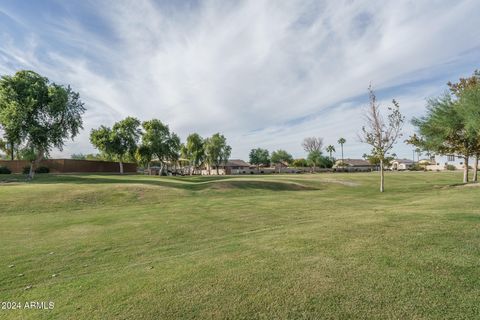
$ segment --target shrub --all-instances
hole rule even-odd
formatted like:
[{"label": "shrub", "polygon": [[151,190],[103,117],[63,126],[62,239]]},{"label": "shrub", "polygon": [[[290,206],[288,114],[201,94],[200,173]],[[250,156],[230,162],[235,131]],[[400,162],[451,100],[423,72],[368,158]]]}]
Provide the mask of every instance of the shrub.
[{"label": "shrub", "polygon": [[9,168],[2,166],[0,166],[0,174],[11,174],[11,170]]},{"label": "shrub", "polygon": [[412,171],[423,171],[425,170],[424,166],[419,165],[421,164],[416,163],[410,167],[409,170]]},{"label": "shrub", "polygon": [[453,165],[450,164],[446,165],[446,169],[451,171],[455,171],[456,169],[457,168]]},{"label": "shrub", "polygon": [[50,169],[49,168],[44,166],[42,166],[38,167],[35,171],[35,173],[49,173],[50,171]]},{"label": "shrub", "polygon": [[[35,168],[35,173],[49,173],[50,171],[49,167],[41,166],[36,169]],[[22,173],[25,174],[29,174],[30,170],[30,168],[29,166],[25,166],[24,168],[23,166]]]}]

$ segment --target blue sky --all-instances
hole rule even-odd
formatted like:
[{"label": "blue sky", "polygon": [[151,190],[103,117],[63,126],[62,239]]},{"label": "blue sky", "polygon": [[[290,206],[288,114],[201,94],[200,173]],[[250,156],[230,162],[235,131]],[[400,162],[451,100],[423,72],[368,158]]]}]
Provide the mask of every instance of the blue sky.
[{"label": "blue sky", "polygon": [[[355,158],[370,150],[369,146],[360,143],[358,137],[363,122],[362,112],[368,104],[367,86],[372,83],[384,107],[395,97],[408,120],[423,113],[426,99],[442,93],[446,88],[445,83],[470,74],[480,66],[480,1],[467,1],[307,1],[61,1],[17,1],[0,0],[0,74],[11,74],[20,69],[31,69],[48,77],[54,82],[72,85],[86,103],[85,130],[61,152],[55,150],[52,155],[68,157],[71,153],[94,152],[88,141],[89,130],[103,124],[108,125],[129,115],[142,119],[160,118],[184,139],[189,133],[198,132],[205,137],[219,131],[225,135],[233,148],[232,157],[247,159],[250,148],[286,149],[296,157],[305,156],[300,143],[305,136],[323,136],[325,145],[335,144],[339,137],[346,137],[345,156]],[[411,148],[400,142],[393,151],[402,157],[411,157]],[[404,133],[407,137],[414,131],[407,120]]]}]

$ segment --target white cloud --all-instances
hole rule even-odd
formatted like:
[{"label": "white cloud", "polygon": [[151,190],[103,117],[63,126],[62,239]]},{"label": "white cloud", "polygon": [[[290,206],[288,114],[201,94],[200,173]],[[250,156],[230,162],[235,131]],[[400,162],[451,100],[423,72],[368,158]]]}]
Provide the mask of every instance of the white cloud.
[{"label": "white cloud", "polygon": [[[199,4],[161,5],[149,1],[89,2],[82,9],[93,12],[106,28],[97,31],[67,3],[61,3],[70,14],[53,22],[30,22],[17,13],[0,8],[3,12],[22,25],[23,44],[6,40],[15,36],[5,33],[0,36],[1,73],[13,72],[15,68],[32,68],[58,82],[69,83],[81,93],[88,109],[85,119],[86,129],[76,141],[68,145],[63,154],[92,151],[88,141],[88,130],[101,124],[110,124],[130,114],[141,119],[158,118],[167,123],[184,138],[194,131],[206,136],[218,131],[225,133],[233,148],[233,156],[246,158],[250,148],[260,146],[272,149],[284,148],[299,156],[303,155],[300,143],[304,136],[323,136],[327,144],[335,143],[341,135],[348,140],[345,150],[347,156],[357,157],[369,150],[368,146],[360,145],[356,136],[362,125],[361,108],[367,102],[366,88],[371,81],[380,93],[394,93],[408,118],[422,112],[425,97],[442,92],[441,83],[472,71],[480,49],[480,4],[476,1],[389,1],[253,1],[204,1]],[[403,87],[413,82],[418,82],[414,90]],[[408,149],[399,147],[399,152],[409,156]],[[380,96],[387,101],[394,97]]]}]

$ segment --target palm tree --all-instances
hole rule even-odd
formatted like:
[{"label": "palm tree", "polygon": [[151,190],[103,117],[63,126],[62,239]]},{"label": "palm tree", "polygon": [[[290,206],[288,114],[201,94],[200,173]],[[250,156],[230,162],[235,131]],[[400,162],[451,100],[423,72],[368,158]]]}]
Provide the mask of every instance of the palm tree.
[{"label": "palm tree", "polygon": [[336,151],[334,146],[332,145],[330,145],[326,147],[326,151],[329,152],[330,156],[330,159],[333,160],[332,153]]},{"label": "palm tree", "polygon": [[415,151],[417,154],[417,162],[421,161],[420,160],[420,156],[422,155],[421,149],[420,148],[416,148]]},{"label": "palm tree", "polygon": [[341,146],[342,164],[344,161],[343,145],[347,142],[346,141],[342,136],[338,141],[338,142]]}]

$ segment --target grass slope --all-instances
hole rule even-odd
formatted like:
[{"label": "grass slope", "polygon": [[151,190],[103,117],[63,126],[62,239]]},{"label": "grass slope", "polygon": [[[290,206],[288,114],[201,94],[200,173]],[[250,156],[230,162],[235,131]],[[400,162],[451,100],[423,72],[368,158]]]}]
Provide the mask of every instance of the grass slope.
[{"label": "grass slope", "polygon": [[299,319],[336,318],[401,319],[480,319],[480,188],[453,185],[462,178],[459,173],[388,173],[385,195],[378,193],[377,174],[332,174],[275,176],[166,178],[142,176],[92,175],[41,175],[32,183],[16,182],[0,183],[0,301],[55,301],[54,310],[0,310],[0,319],[190,319],[197,318],[264,319],[282,318]]}]

